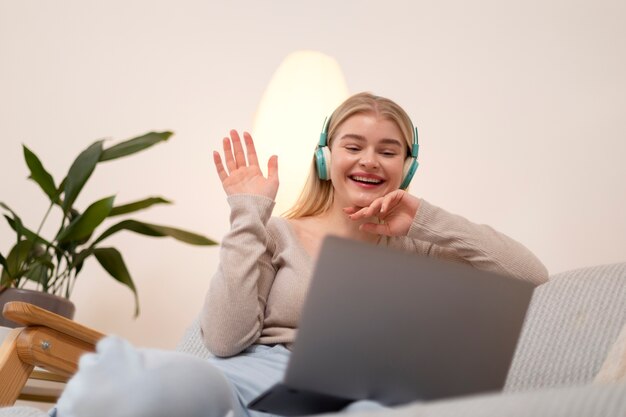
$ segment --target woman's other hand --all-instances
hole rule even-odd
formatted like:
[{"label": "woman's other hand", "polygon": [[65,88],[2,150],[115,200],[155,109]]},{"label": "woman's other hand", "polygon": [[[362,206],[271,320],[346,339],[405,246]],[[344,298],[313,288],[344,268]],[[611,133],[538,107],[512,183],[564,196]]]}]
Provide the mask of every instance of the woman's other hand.
[{"label": "woman's other hand", "polygon": [[388,194],[373,201],[369,206],[361,208],[353,207],[344,208],[344,212],[347,213],[352,220],[356,221],[375,217],[382,221],[381,224],[366,222],[361,225],[360,229],[367,232],[375,234],[391,236],[406,236],[419,207],[420,201],[419,199],[402,190],[396,190]]},{"label": "woman's other hand", "polygon": [[277,155],[270,156],[268,163],[268,177],[264,177],[259,165],[253,141],[251,135],[245,131],[243,135],[246,149],[245,153],[237,130],[230,130],[230,137],[223,138],[223,145],[225,168],[220,155],[217,151],[213,151],[213,157],[219,178],[227,195],[244,194],[262,195],[274,200],[279,187]]}]

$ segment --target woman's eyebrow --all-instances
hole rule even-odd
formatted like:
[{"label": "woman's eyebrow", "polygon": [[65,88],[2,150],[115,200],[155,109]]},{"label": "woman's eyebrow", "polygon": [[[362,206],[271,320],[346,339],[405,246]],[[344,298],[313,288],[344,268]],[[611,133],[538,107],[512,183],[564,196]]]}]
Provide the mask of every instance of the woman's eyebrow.
[{"label": "woman's eyebrow", "polygon": [[[351,139],[361,141],[366,141],[365,137],[361,135],[351,133],[347,133],[345,134],[338,139],[342,140],[347,139]],[[395,145],[400,147],[404,147],[403,146],[402,142],[396,139],[390,138],[384,138],[379,141],[384,144]]]},{"label": "woman's eyebrow", "polygon": [[349,139],[353,139],[361,141],[365,141],[366,140],[364,136],[356,134],[348,133],[346,133],[339,138],[340,140]]},{"label": "woman's eyebrow", "polygon": [[399,147],[403,147],[403,143],[399,140],[391,138],[383,138],[382,140],[381,138],[381,143],[399,146]]}]

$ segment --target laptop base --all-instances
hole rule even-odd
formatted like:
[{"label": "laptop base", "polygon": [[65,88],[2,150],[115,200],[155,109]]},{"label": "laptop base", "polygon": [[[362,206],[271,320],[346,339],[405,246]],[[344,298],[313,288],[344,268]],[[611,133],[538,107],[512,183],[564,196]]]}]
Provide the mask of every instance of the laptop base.
[{"label": "laptop base", "polygon": [[257,411],[275,414],[285,416],[299,416],[326,413],[339,411],[349,405],[354,400],[349,400],[315,392],[294,389],[282,383],[278,383],[257,397],[248,404],[248,408]]}]

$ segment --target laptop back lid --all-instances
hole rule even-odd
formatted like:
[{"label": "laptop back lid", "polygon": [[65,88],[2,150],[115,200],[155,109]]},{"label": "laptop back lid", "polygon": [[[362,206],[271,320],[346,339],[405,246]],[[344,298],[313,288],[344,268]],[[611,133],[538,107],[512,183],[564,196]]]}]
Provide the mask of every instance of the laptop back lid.
[{"label": "laptop back lid", "polygon": [[499,390],[503,387],[532,294],[534,286],[527,282],[478,270],[472,267],[330,236],[324,240],[304,307],[299,328],[285,378],[285,384],[294,391],[301,390],[348,399],[370,399],[389,405]]}]

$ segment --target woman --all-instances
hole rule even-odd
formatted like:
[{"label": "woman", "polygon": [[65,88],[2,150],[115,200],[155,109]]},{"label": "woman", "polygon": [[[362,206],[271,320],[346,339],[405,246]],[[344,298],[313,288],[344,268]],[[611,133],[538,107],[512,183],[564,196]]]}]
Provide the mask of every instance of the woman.
[{"label": "woman", "polygon": [[480,269],[509,275],[538,284],[547,280],[547,271],[538,259],[520,244],[485,225],[478,225],[409,194],[405,190],[416,167],[417,135],[407,114],[393,101],[367,93],[360,93],[349,98],[336,109],[324,129],[305,189],[296,204],[283,218],[270,217],[279,185],[277,156],[269,158],[267,178],[261,172],[251,136],[244,132],[243,141],[234,129],[223,141],[224,159],[214,151],[214,162],[231,208],[231,229],[222,242],[219,268],[212,280],[200,318],[204,344],[217,357],[210,361],[228,378],[234,393],[235,415],[253,414],[244,405],[282,377],[296,332],[313,267],[323,238],[331,234],[416,253],[468,264]]}]

